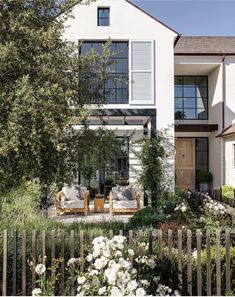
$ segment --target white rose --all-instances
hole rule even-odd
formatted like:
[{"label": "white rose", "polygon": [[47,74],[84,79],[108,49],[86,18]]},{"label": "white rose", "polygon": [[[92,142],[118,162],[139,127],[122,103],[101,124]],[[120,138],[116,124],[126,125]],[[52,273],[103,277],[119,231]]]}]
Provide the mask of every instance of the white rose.
[{"label": "white rose", "polygon": [[127,287],[130,292],[134,291],[137,287],[138,285],[136,281],[137,280],[131,280],[127,285]]},{"label": "white rose", "polygon": [[181,209],[182,212],[185,212],[186,210],[186,206],[183,206]]},{"label": "white rose", "polygon": [[101,287],[98,292],[98,293],[101,297],[106,291],[106,287]]},{"label": "white rose", "polygon": [[72,258],[68,260],[67,265],[68,266],[74,265],[75,263],[79,262],[79,259],[77,258]]},{"label": "white rose", "polygon": [[197,258],[197,250],[195,250],[192,254],[192,255],[196,260]]},{"label": "white rose", "polygon": [[91,272],[90,270],[89,276],[99,275],[98,274],[100,273],[96,270],[92,270]]},{"label": "white rose", "polygon": [[88,262],[90,262],[94,259],[93,258],[92,254],[89,254],[86,258]]},{"label": "white rose", "polygon": [[150,284],[150,282],[146,280],[140,280],[140,282],[144,287],[148,287]]},{"label": "white rose", "polygon": [[145,296],[146,295],[146,291],[142,288],[138,288],[136,291],[136,296]]},{"label": "white rose", "polygon": [[134,250],[132,249],[128,249],[128,253],[130,256],[134,256]]},{"label": "white rose", "polygon": [[116,280],[117,276],[116,275],[116,270],[112,269],[106,269],[104,275],[105,273],[105,275],[107,279],[109,284],[113,284]]},{"label": "white rose", "polygon": [[94,267],[98,270],[102,269],[103,267],[103,261],[100,259],[96,259],[94,263]]},{"label": "white rose", "polygon": [[39,288],[35,288],[32,292],[32,296],[40,296],[40,295],[42,292],[43,291]]},{"label": "white rose", "polygon": [[38,264],[37,266],[36,264],[35,272],[39,275],[41,275],[45,273],[46,272],[46,268],[44,264]]},{"label": "white rose", "polygon": [[153,269],[156,267],[156,264],[154,260],[150,259],[149,259],[148,263],[147,263],[150,268]]},{"label": "white rose", "polygon": [[116,251],[115,253],[115,257],[121,257],[122,255],[122,253],[120,251]]},{"label": "white rose", "polygon": [[111,296],[123,296],[122,292],[116,287],[114,287],[116,286],[112,287],[111,292]]},{"label": "white rose", "polygon": [[77,280],[78,284],[80,284],[80,285],[85,283],[86,279],[83,275],[82,277],[78,277]]}]

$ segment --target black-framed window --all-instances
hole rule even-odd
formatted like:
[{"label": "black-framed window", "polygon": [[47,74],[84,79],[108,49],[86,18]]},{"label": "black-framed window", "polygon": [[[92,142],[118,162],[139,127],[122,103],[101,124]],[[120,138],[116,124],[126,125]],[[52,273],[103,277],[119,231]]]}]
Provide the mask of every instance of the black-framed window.
[{"label": "black-framed window", "polygon": [[206,120],[208,119],[208,76],[175,76],[175,96],[174,94],[175,100],[175,119],[179,119]]},{"label": "black-framed window", "polygon": [[98,8],[97,15],[97,22],[98,26],[110,26],[110,8],[106,8],[108,7],[104,8]]},{"label": "black-framed window", "polygon": [[[110,47],[110,63],[108,77],[104,84],[103,89],[102,95],[105,103],[116,104],[127,104],[129,100],[129,87],[128,83],[129,77],[129,60],[128,56],[129,50],[129,43],[120,41],[112,41]],[[88,42],[86,41],[81,44],[80,49],[80,54],[84,54],[88,52],[92,49],[95,49],[98,54],[101,54],[102,52],[104,41],[90,41]],[[94,101],[93,98],[89,98],[92,103],[95,103],[95,99]],[[91,86],[93,83],[91,81]]]},{"label": "black-framed window", "polygon": [[199,171],[209,171],[209,145],[208,138],[206,137],[197,137],[199,138],[195,138],[195,150],[196,156],[195,154],[196,168],[196,172]]}]

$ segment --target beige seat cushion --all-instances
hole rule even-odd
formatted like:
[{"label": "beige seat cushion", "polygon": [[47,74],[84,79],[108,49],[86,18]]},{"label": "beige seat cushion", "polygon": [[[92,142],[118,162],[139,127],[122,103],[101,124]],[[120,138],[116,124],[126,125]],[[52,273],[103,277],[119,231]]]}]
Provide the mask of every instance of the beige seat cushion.
[{"label": "beige seat cushion", "polygon": [[84,200],[68,201],[66,201],[62,200],[61,203],[61,208],[84,208]]},{"label": "beige seat cushion", "polygon": [[122,201],[113,201],[113,208],[118,209],[132,208],[134,208],[132,209],[137,208],[137,201],[135,200],[126,200]]}]

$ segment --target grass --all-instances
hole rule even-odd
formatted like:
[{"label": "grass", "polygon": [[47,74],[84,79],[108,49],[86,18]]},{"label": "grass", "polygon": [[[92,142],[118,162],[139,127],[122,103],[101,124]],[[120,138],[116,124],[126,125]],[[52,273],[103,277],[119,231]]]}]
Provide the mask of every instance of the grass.
[{"label": "grass", "polygon": [[39,199],[40,195],[39,186],[35,184],[29,183],[21,186],[8,192],[0,193],[0,213],[1,219],[0,232],[6,229],[11,233],[14,229],[19,231],[26,230],[30,233],[33,229],[39,231],[45,230],[48,232],[55,230],[59,233],[62,230],[69,234],[71,230],[77,230],[83,229],[85,232],[92,229],[94,234],[99,233],[101,228],[105,232],[111,229],[116,233],[125,228],[124,224],[120,222],[113,222],[107,223],[107,222],[95,224],[96,223],[64,223],[49,219],[45,217],[45,213],[40,209],[39,204]]}]

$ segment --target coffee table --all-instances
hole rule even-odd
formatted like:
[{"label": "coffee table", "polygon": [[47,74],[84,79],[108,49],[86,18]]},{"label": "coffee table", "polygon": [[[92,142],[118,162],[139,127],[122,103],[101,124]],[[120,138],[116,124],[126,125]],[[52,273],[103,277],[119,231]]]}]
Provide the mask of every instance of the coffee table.
[{"label": "coffee table", "polygon": [[94,213],[98,212],[99,211],[101,213],[105,212],[104,211],[104,195],[101,196],[99,193],[96,197],[95,195],[94,202]]}]

